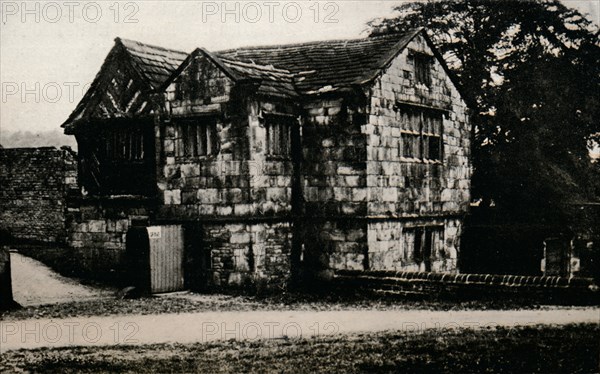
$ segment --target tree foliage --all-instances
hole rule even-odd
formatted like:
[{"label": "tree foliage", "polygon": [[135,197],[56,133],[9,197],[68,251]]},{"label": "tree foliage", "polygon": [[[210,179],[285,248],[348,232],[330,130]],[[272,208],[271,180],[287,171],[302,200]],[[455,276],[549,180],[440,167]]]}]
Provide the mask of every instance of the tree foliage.
[{"label": "tree foliage", "polygon": [[473,155],[474,168],[473,183],[473,197],[481,200],[483,206],[496,205],[498,210],[512,220],[558,223],[568,220],[576,203],[600,197],[599,165],[590,163],[588,148],[590,142],[600,140],[599,104],[600,100],[600,48],[598,28],[576,10],[568,8],[556,0],[522,1],[492,1],[476,0],[454,1],[437,1],[405,3],[395,8],[396,16],[372,21],[368,24],[372,35],[406,31],[418,27],[426,27],[428,34],[455,74],[472,109],[472,121],[475,128]]}]

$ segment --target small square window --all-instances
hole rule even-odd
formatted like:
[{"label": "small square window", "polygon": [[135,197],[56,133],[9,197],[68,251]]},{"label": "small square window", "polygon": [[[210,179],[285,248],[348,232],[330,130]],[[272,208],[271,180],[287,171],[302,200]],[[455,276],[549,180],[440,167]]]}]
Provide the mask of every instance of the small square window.
[{"label": "small square window", "polygon": [[414,57],[415,76],[416,82],[429,86],[431,85],[431,67],[432,63],[431,61],[431,57],[423,54],[415,54]]},{"label": "small square window", "polygon": [[291,153],[291,128],[290,124],[283,121],[270,121],[268,120],[265,126],[266,127],[267,147],[267,154],[271,156],[284,157],[289,157]]},{"label": "small square window", "polygon": [[201,120],[197,121],[187,122],[179,124],[178,129],[177,155],[180,157],[193,157],[214,155],[218,153],[218,141],[216,123],[214,120]]}]

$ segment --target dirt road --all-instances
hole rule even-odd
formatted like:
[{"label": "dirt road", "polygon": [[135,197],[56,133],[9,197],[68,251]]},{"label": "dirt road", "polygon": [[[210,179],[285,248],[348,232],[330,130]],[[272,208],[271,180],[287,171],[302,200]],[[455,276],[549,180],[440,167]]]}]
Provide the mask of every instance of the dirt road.
[{"label": "dirt road", "polygon": [[13,296],[15,301],[23,306],[32,306],[46,304],[50,304],[73,301],[78,301],[103,297],[111,297],[113,293],[109,290],[104,290],[82,285],[72,279],[61,276],[42,263],[31,258],[13,252],[11,255],[11,265]]},{"label": "dirt road", "polygon": [[210,312],[183,314],[137,315],[46,320],[29,320],[0,322],[0,352],[24,348],[76,346],[117,345],[123,344],[132,345],[159,343],[189,343],[236,339],[251,340],[280,338],[311,337],[343,333],[375,332],[392,330],[397,331],[410,331],[441,328],[486,328],[496,326],[512,327],[537,324],[600,323],[600,308],[570,308],[553,310],[512,310],[459,311],[455,312],[441,311],[335,311],[329,312],[307,311],[259,311],[237,312]]}]

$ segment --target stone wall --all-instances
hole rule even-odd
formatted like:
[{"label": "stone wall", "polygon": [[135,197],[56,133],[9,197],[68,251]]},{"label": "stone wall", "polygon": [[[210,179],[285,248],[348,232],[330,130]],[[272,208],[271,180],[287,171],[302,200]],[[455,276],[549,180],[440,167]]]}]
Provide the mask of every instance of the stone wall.
[{"label": "stone wall", "polygon": [[116,197],[112,198],[85,198],[70,202],[68,226],[69,230],[68,242],[70,248],[69,261],[78,266],[74,271],[75,275],[102,280],[117,282],[122,279],[126,257],[126,236],[129,228],[135,225],[147,226],[151,214],[149,202],[123,197]]},{"label": "stone wall", "polygon": [[423,264],[416,261],[413,251],[414,245],[414,237],[410,231],[416,227],[433,228],[432,258],[430,271],[439,272],[455,272],[457,268],[458,253],[460,246],[460,238],[462,227],[462,219],[444,219],[434,219],[396,220],[389,220],[370,222],[368,226],[369,270],[426,271]]},{"label": "stone wall", "polygon": [[366,137],[361,132],[361,125],[365,122],[364,107],[351,97],[344,98],[336,97],[311,101],[304,106],[306,117],[302,127],[303,145],[303,174],[304,182],[303,191],[307,216],[337,216],[341,215],[362,216],[366,215],[367,192],[366,187]]},{"label": "stone wall", "polygon": [[455,302],[461,300],[489,300],[495,302],[502,300],[513,303],[527,305],[534,303],[554,305],[597,305],[600,301],[600,296],[597,283],[591,278],[547,276],[533,276],[461,273],[457,274],[405,271],[365,271],[340,270],[336,272],[333,282],[334,289],[343,292],[347,290],[360,290],[366,293],[372,293],[379,296],[404,298],[409,296],[451,300]]},{"label": "stone wall", "polygon": [[363,270],[368,269],[367,240],[367,228],[364,220],[342,219],[326,218],[328,219],[314,219],[305,221],[304,247],[303,256],[304,270],[307,277],[328,278],[333,274],[332,270]]},{"label": "stone wall", "polygon": [[215,111],[222,111],[226,106],[232,95],[233,82],[225,73],[222,69],[218,67],[203,55],[196,53],[178,77],[167,89],[167,108],[170,115],[177,117],[179,116],[200,115]]},{"label": "stone wall", "polygon": [[[220,289],[228,287],[264,286],[270,289],[284,287],[289,280],[292,231],[290,216],[292,209],[292,181],[294,170],[291,157],[275,157],[267,152],[266,118],[282,119],[298,125],[293,105],[282,100],[268,99],[250,94],[240,95],[241,87],[232,87],[232,82],[223,72],[205,57],[197,56],[184,73],[168,90],[167,99],[168,114],[160,124],[157,133],[161,151],[159,156],[157,176],[159,193],[156,215],[152,218],[157,222],[188,222],[192,230],[199,230],[200,252],[208,258],[197,260],[188,271],[207,273],[193,277],[199,279],[199,288]],[[182,143],[181,125],[192,118],[201,126],[208,121],[215,121],[218,153],[183,158],[178,150]],[[189,86],[198,73],[207,79],[203,87],[192,87],[192,95]],[[269,223],[254,223],[258,219]]]},{"label": "stone wall", "polygon": [[278,159],[267,156],[265,151],[266,135],[262,114],[278,110],[291,110],[283,104],[249,99],[246,103],[247,109],[237,116],[231,118],[220,115],[215,117],[219,152],[213,156],[177,157],[176,148],[178,141],[177,118],[166,124],[162,133],[162,153],[158,181],[161,202],[158,214],[158,219],[176,219],[193,220],[199,217],[209,218],[220,217],[251,217],[259,215],[288,215],[291,210],[291,191],[293,168],[291,159]]},{"label": "stone wall", "polygon": [[[267,136],[266,121],[286,120],[292,134],[291,126],[298,126],[293,105],[282,101],[270,100],[258,97],[249,99],[247,104],[249,151],[248,171],[251,206],[247,206],[244,210],[251,216],[270,216],[289,217],[292,210],[292,180],[294,172],[294,167],[291,154],[283,157],[278,157],[268,154],[267,147]],[[290,116],[291,118],[285,119],[285,116]]]},{"label": "stone wall", "polygon": [[364,103],[354,95],[320,97],[304,104],[305,116],[302,129],[302,140],[303,160],[302,173],[303,183],[302,188],[305,220],[303,228],[303,271],[306,278],[326,278],[332,275],[332,269],[364,269],[368,266],[365,216],[367,211],[366,166],[366,137],[361,132],[361,127],[366,121]]},{"label": "stone wall", "polygon": [[67,197],[70,191],[77,191],[77,166],[74,153],[68,148],[57,149],[53,147],[27,148],[0,149],[0,228],[8,231],[13,239],[37,242],[60,243],[65,243],[67,237],[66,226]]},{"label": "stone wall", "polygon": [[290,260],[292,236],[291,224],[287,223],[275,223],[237,224],[205,224],[202,228],[204,239],[202,243],[203,250],[210,254],[210,259],[208,287],[218,289],[236,287],[263,287],[269,289],[285,289],[290,279]]},{"label": "stone wall", "polygon": [[[363,130],[367,137],[367,157],[368,215],[382,220],[368,222],[369,268],[375,270],[388,270],[456,272],[462,221],[461,217],[467,213],[470,196],[470,131],[465,104],[448,76],[422,37],[417,36],[375,82],[370,92],[369,119]],[[412,130],[406,107],[427,113],[432,111],[441,117],[441,156],[439,160],[424,158],[407,158],[402,154],[403,134]],[[431,261],[427,266],[415,258],[414,250],[415,240],[415,228],[431,231]],[[416,77],[415,54],[431,56],[429,84],[419,83]]]},{"label": "stone wall", "polygon": [[[304,195],[307,218],[324,217],[317,223],[307,222],[305,228],[304,259],[307,270],[321,276],[330,276],[334,270],[391,270],[456,272],[463,216],[467,213],[470,196],[470,131],[465,104],[448,76],[422,37],[418,36],[390,64],[365,93],[367,104],[363,105],[359,95],[315,100],[305,105],[306,117],[303,128],[304,172]],[[439,160],[404,158],[402,152],[402,133],[410,130],[405,107],[426,111],[432,111],[441,118],[441,156]],[[415,258],[415,229],[431,232],[431,260],[426,263]],[[412,57],[415,53],[431,56],[430,79],[428,86],[416,81],[415,63]]]},{"label": "stone wall", "polygon": [[[305,222],[304,265],[309,276],[329,278],[337,270],[378,270],[456,272],[463,223],[461,218],[384,219],[334,219],[330,218]],[[414,253],[414,228],[419,228],[432,230],[431,260],[430,269],[426,269],[425,264],[417,260]]]},{"label": "stone wall", "polygon": [[[466,112],[467,107],[438,60],[433,60],[431,67],[431,82],[429,86],[417,83],[415,79],[414,63],[408,54],[416,52],[433,56],[423,37],[418,35],[391,64],[381,77],[376,80],[370,93],[369,120],[362,130],[367,136],[367,156],[368,211],[370,216],[402,216],[463,214],[467,212],[470,200],[470,180],[471,174],[470,151],[470,129]],[[409,159],[403,158],[400,153],[402,131],[408,128],[403,111],[399,106],[400,103],[415,105],[415,108],[430,108],[443,110],[443,158],[439,161]]]}]

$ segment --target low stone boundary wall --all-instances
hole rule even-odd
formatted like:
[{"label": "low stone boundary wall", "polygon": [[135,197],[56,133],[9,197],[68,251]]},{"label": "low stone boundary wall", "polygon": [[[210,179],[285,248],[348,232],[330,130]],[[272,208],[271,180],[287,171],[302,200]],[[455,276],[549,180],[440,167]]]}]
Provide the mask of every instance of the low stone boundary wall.
[{"label": "low stone boundary wall", "polygon": [[333,280],[335,285],[348,289],[360,289],[384,295],[397,296],[408,296],[413,295],[446,297],[462,299],[519,298],[530,299],[534,302],[546,302],[588,304],[600,304],[600,292],[598,287],[591,278],[569,278],[554,276],[530,276],[479,274],[457,274],[422,272],[366,271],[355,271],[344,270],[336,272]]}]

